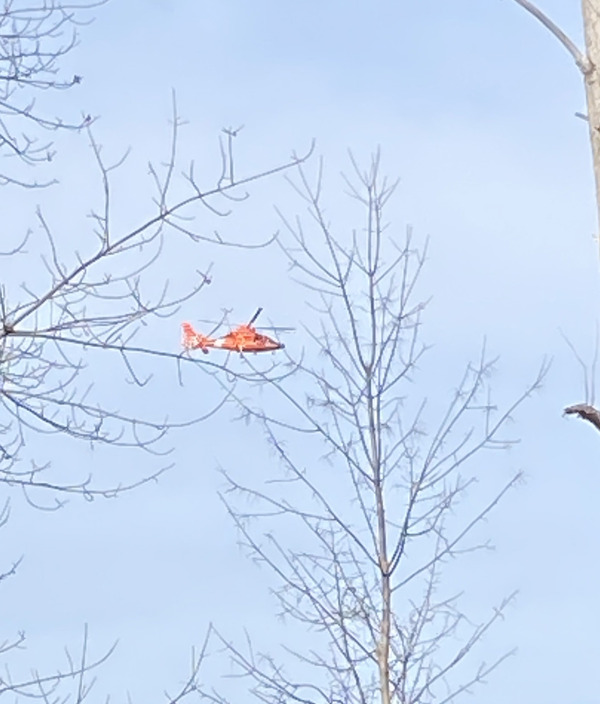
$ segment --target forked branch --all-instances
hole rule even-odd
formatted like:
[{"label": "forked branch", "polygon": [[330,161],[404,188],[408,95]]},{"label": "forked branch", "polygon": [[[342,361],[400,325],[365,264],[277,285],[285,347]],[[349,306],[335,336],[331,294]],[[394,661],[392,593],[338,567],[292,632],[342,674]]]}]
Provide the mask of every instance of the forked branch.
[{"label": "forked branch", "polygon": [[531,14],[551,32],[567,50],[570,53],[578,67],[585,76],[591,71],[593,67],[587,57],[576,45],[563,30],[533,3],[528,0],[513,0]]},{"label": "forked branch", "polygon": [[[154,455],[166,454],[159,444],[169,430],[205,419],[226,402],[236,377],[223,363],[186,357],[215,381],[215,394],[202,394],[207,410],[175,422],[160,407],[158,419],[150,418],[135,410],[117,411],[113,405],[115,393],[107,400],[98,389],[98,380],[108,368],[88,372],[89,360],[100,354],[107,364],[123,365],[125,380],[145,394],[151,392],[149,382],[157,368],[147,368],[150,361],[171,360],[179,365],[182,359],[176,348],[162,349],[154,342],[165,318],[173,316],[183,304],[190,304],[211,281],[211,265],[208,261],[202,271],[191,269],[185,288],[172,291],[180,283],[169,280],[163,260],[177,250],[182,261],[190,261],[189,255],[177,248],[210,244],[219,248],[227,245],[242,248],[264,246],[269,243],[230,242],[219,236],[206,236],[193,220],[196,213],[208,210],[220,217],[228,214],[231,202],[249,197],[246,188],[252,183],[302,163],[311,154],[292,155],[287,162],[234,180],[231,170],[234,159],[232,138],[221,156],[221,169],[212,188],[200,188],[191,167],[184,179],[191,192],[172,197],[173,175],[176,171],[178,131],[181,123],[174,100],[169,157],[160,169],[151,167],[150,173],[157,192],[151,212],[138,226],[121,232],[113,213],[118,194],[113,192],[113,172],[123,161],[109,166],[102,157],[101,149],[89,130],[91,148],[102,179],[102,206],[92,213],[93,232],[85,253],[72,252],[72,246],[39,210],[39,234],[30,238],[37,247],[32,257],[42,259],[42,275],[13,280],[7,277],[0,287],[0,482],[29,491],[56,492],[57,497],[78,493],[90,499],[96,496],[111,496],[141,484],[131,478],[114,489],[93,487],[89,476],[57,485],[50,477],[48,458],[27,468],[21,466],[30,433],[56,433],[96,444],[142,449]],[[14,260],[17,276],[31,268],[24,237],[21,244],[0,253],[0,258]],[[146,478],[156,478],[161,472],[148,472]],[[124,395],[133,403],[132,393]],[[226,201],[226,211],[218,205]]]}]

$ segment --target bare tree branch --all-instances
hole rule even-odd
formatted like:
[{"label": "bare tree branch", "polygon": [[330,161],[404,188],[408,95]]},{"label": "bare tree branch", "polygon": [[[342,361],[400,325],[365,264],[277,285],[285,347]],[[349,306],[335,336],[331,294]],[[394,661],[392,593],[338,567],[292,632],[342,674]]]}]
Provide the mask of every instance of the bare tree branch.
[{"label": "bare tree branch", "polygon": [[569,415],[573,414],[589,422],[599,430],[600,430],[600,412],[594,407],[588,404],[583,403],[570,406],[564,409],[564,414]]},{"label": "bare tree branch", "polygon": [[585,76],[591,71],[593,67],[589,59],[579,49],[563,30],[558,26],[530,0],[513,0],[519,5],[529,12],[551,32],[567,50],[570,53],[581,72]]},{"label": "bare tree branch", "polygon": [[[35,94],[41,91],[60,91],[74,88],[83,81],[80,75],[60,77],[60,61],[78,45],[78,28],[86,22],[84,13],[105,4],[105,0],[76,3],[62,2],[58,0],[36,0],[23,4],[11,0],[7,0],[0,11],[0,154],[13,158],[13,170],[17,175],[22,171],[15,166],[14,158],[24,167],[51,163],[55,154],[51,139],[40,141],[37,133],[47,133],[59,130],[78,130],[94,121],[89,115],[75,121],[46,115],[37,109]],[[46,187],[55,183],[53,178],[32,181],[23,170],[23,177],[6,172],[0,173],[0,185],[18,185],[28,187]]]},{"label": "bare tree branch", "polygon": [[[31,469],[18,468],[28,433],[40,432],[58,433],[104,445],[136,447],[159,457],[167,451],[159,447],[168,430],[203,420],[223,406],[232,391],[235,376],[228,373],[229,383],[219,375],[225,368],[222,362],[207,360],[194,361],[214,382],[216,395],[204,395],[206,406],[195,418],[182,420],[146,419],[138,413],[118,412],[104,402],[90,401],[95,385],[87,360],[95,351],[108,355],[117,353],[127,379],[142,392],[152,375],[138,372],[140,354],[148,359],[181,361],[181,355],[136,343],[148,322],[175,315],[181,305],[198,296],[211,280],[209,263],[190,290],[171,294],[172,283],[166,278],[159,294],[152,299],[145,291],[144,281],[154,268],[159,268],[165,247],[174,242],[166,235],[182,233],[193,243],[232,244],[239,247],[256,246],[251,242],[226,243],[219,237],[205,237],[196,231],[188,214],[185,229],[175,220],[195,206],[205,206],[260,179],[279,173],[305,160],[308,155],[294,156],[285,164],[235,180],[232,171],[226,180],[220,173],[215,188],[200,189],[191,170],[186,180],[193,192],[173,203],[170,196],[176,162],[176,144],[181,123],[174,101],[170,155],[162,170],[151,168],[151,174],[158,193],[154,200],[157,213],[138,226],[120,235],[112,215],[112,173],[122,160],[108,166],[90,130],[91,147],[102,178],[103,209],[92,213],[97,242],[88,255],[70,254],[70,265],[60,251],[60,239],[42,212],[37,212],[40,229],[48,251],[42,257],[48,280],[45,289],[23,282],[24,296],[4,286],[0,290],[0,408],[6,416],[0,415],[0,483],[25,488],[29,502],[38,505],[28,490],[55,490],[62,494],[79,492],[87,498],[115,495],[161,475],[164,466],[140,480],[131,480],[115,488],[91,486],[91,476],[76,482],[59,484],[40,476],[48,474],[48,465],[36,463]],[[225,161],[230,171],[234,162],[233,141],[229,139]],[[23,252],[24,242],[3,255],[18,258]],[[53,506],[63,505],[58,498]]]}]

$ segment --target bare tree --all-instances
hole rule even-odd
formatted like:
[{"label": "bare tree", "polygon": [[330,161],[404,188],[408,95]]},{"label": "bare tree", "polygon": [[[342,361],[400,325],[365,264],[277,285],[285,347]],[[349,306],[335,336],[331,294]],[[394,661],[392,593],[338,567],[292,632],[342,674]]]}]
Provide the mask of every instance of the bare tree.
[{"label": "bare tree", "polygon": [[[183,354],[175,343],[163,348],[153,332],[185,302],[196,298],[211,281],[210,246],[262,247],[272,242],[272,236],[253,241],[226,242],[215,227],[207,228],[204,221],[227,217],[236,203],[248,197],[248,185],[302,162],[307,156],[295,156],[273,167],[237,175],[244,170],[235,160],[234,140],[239,130],[225,129],[213,175],[198,174],[194,162],[181,166],[176,152],[181,123],[173,98],[172,130],[167,158],[158,166],[149,165],[152,194],[145,216],[135,226],[123,227],[115,213],[115,173],[125,158],[110,160],[92,132],[94,120],[88,114],[73,122],[47,116],[35,101],[44,91],[67,89],[81,83],[81,76],[60,78],[60,59],[77,44],[77,29],[87,11],[104,2],[63,2],[59,0],[33,0],[25,4],[7,0],[0,11],[0,155],[3,159],[0,183],[5,199],[15,187],[30,193],[57,183],[52,173],[54,148],[46,134],[60,130],[81,130],[88,140],[99,177],[99,193],[90,196],[91,209],[86,228],[74,244],[63,224],[39,208],[32,214],[36,224],[24,233],[10,230],[10,220],[3,214],[0,260],[0,483],[4,502],[0,525],[9,518],[9,499],[16,490],[34,506],[60,508],[66,495],[75,494],[88,498],[114,496],[158,476],[165,468],[165,434],[171,429],[200,421],[222,406],[230,393],[232,373],[224,378],[219,362]],[[13,675],[6,656],[22,646],[24,633],[0,644],[4,674],[0,678],[0,695],[12,694],[13,699],[36,697],[46,702],[83,701],[91,691],[89,678],[110,652],[93,659],[89,656],[87,628],[80,656],[67,656],[66,667],[47,676],[35,668],[26,676]],[[120,482],[99,484],[81,467],[56,466],[49,461],[49,451],[30,440],[40,436],[147,453],[142,471]],[[146,408],[152,385],[148,383],[158,366],[168,364],[175,373],[182,364],[193,365],[214,380],[218,390],[195,417],[174,418],[168,407],[160,417],[149,417]],[[163,262],[171,249],[182,244],[198,251],[200,266],[191,285],[170,280]],[[192,663],[190,680],[170,701],[179,701],[195,690],[198,671],[206,648]],[[129,392],[115,401],[116,374],[128,385]],[[15,574],[17,562],[0,575],[0,582]],[[43,178],[31,177],[32,166],[46,174]],[[100,376],[111,369],[110,384]]]},{"label": "bare tree", "polygon": [[[241,675],[250,678],[253,695],[265,702],[416,704],[449,702],[483,681],[508,655],[500,652],[492,662],[477,662],[476,648],[488,630],[503,614],[511,595],[490,609],[487,619],[471,622],[464,601],[441,581],[446,562],[467,552],[490,547],[480,530],[483,521],[521,476],[487,478],[481,491],[474,489],[484,469],[488,477],[493,461],[487,452],[513,444],[501,431],[517,407],[539,386],[547,368],[544,364],[533,384],[518,398],[501,409],[492,400],[488,382],[494,363],[483,350],[478,362],[466,366],[448,402],[422,397],[415,386],[427,349],[420,338],[424,305],[417,293],[426,250],[418,248],[410,231],[402,242],[389,235],[385,212],[396,186],[381,175],[378,153],[365,172],[353,161],[354,179],[345,181],[348,194],[362,211],[362,225],[345,237],[330,220],[322,200],[322,170],[313,185],[301,166],[293,185],[307,207],[309,223],[283,218],[293,244],[281,246],[294,272],[311,293],[320,324],[306,329],[310,344],[301,363],[288,362],[295,371],[288,379],[267,384],[279,404],[283,397],[289,410],[274,414],[243,401],[245,417],[260,421],[282,472],[259,485],[227,471],[228,492],[223,497],[249,555],[273,571],[281,613],[310,631],[310,636],[294,635],[278,656],[238,645],[221,636]],[[226,702],[227,696],[204,692],[215,701]],[[467,493],[481,500],[476,506],[465,498]]]}]

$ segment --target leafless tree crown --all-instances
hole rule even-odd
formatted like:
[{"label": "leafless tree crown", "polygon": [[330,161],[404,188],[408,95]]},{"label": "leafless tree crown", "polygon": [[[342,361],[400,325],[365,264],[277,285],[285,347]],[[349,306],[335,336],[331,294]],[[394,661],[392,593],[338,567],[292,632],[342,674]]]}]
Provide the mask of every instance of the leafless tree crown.
[{"label": "leafless tree crown", "polygon": [[[283,614],[308,628],[311,637],[286,647],[281,657],[238,646],[223,637],[241,673],[251,679],[255,696],[264,702],[422,704],[429,701],[448,702],[480,682],[507,656],[501,652],[494,661],[477,665],[475,647],[504,610],[509,599],[500,602],[481,623],[470,623],[459,595],[446,593],[440,578],[445,563],[464,552],[488,546],[471,534],[520,476],[499,483],[484,503],[470,513],[454,511],[486,467],[485,451],[511,445],[500,433],[515,409],[540,383],[545,369],[519,399],[502,410],[493,405],[488,384],[493,364],[484,352],[477,363],[468,365],[432,431],[430,408],[435,399],[420,399],[415,385],[426,349],[420,338],[424,303],[418,299],[418,283],[426,252],[416,245],[410,230],[402,242],[391,237],[385,215],[396,186],[381,175],[379,154],[365,171],[353,161],[354,177],[345,181],[346,191],[362,213],[362,224],[348,235],[341,234],[324,207],[322,169],[313,186],[302,166],[292,184],[306,205],[307,219],[284,219],[291,243],[281,245],[293,272],[309,289],[320,326],[305,329],[311,343],[290,379],[270,385],[294,412],[296,422],[247,403],[244,413],[261,422],[285,475],[260,487],[228,471],[229,492],[223,497],[251,556],[272,568],[279,586],[276,592]],[[307,441],[317,437],[323,454],[319,460],[308,454]]]}]

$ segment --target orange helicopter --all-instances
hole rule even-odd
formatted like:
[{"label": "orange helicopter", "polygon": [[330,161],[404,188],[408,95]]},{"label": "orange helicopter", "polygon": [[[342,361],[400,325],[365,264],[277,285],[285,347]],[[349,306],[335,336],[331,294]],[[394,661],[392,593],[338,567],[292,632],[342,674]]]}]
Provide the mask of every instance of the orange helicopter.
[{"label": "orange helicopter", "polygon": [[286,346],[279,341],[258,332],[253,324],[262,311],[260,307],[249,322],[235,328],[225,335],[220,337],[207,336],[194,330],[191,324],[187,322],[182,323],[182,342],[184,349],[199,349],[207,355],[210,348],[221,349],[229,351],[246,352],[268,352],[282,349]]}]

